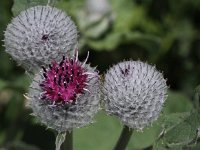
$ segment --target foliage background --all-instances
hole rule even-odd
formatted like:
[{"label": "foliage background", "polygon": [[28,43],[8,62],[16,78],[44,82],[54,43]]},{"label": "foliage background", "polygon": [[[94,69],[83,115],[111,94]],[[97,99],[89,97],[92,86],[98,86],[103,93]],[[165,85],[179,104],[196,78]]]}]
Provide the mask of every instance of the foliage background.
[{"label": "foliage background", "polygon": [[[168,79],[167,84],[170,86],[169,95],[162,114],[159,120],[143,132],[135,132],[128,146],[127,150],[142,149],[154,144],[153,149],[184,149],[199,149],[197,129],[200,124],[198,113],[198,108],[194,108],[194,104],[193,97],[195,88],[200,82],[200,1],[196,0],[183,0],[179,1],[169,0],[108,0],[112,9],[96,20],[90,20],[86,8],[85,0],[59,0],[53,4],[65,11],[71,16],[78,26],[80,33],[80,59],[84,59],[88,50],[90,51],[90,56],[89,61],[94,66],[98,66],[100,73],[104,73],[109,67],[116,63],[125,59],[142,60],[156,65],[158,69],[163,71],[164,76]],[[18,14],[21,11],[31,6],[39,4],[46,4],[47,0],[1,0],[0,3],[0,103],[0,149],[35,150],[53,150],[55,138],[53,132],[47,130],[42,126],[35,123],[35,119],[28,115],[31,111],[24,107],[25,101],[23,94],[27,92],[30,80],[23,69],[17,65],[5,51],[3,44],[3,32],[13,16]],[[75,129],[74,134],[74,150],[108,150],[112,149],[120,133],[122,125],[116,118],[108,116],[102,111],[97,116],[94,124],[82,129]],[[168,129],[166,134],[160,139],[157,138],[164,129]],[[197,140],[197,146],[193,145]],[[186,120],[191,117],[191,120]],[[198,93],[196,99],[198,100]]]}]

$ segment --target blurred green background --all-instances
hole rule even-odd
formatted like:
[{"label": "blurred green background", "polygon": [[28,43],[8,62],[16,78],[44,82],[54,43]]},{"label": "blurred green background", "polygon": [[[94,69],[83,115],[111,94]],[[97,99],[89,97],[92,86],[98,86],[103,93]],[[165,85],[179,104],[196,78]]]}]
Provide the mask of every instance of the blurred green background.
[{"label": "blurred green background", "polygon": [[[86,56],[88,51],[90,51],[89,61],[92,65],[97,67],[102,75],[111,66],[121,61],[131,59],[136,60],[140,59],[151,64],[155,64],[157,68],[162,71],[170,88],[168,97],[161,117],[176,113],[180,113],[189,112],[193,107],[193,103],[192,98],[194,93],[194,89],[200,82],[200,1],[196,0],[183,0],[179,1],[171,0],[83,0],[58,0],[51,2],[57,7],[67,12],[77,24],[79,32],[80,59],[83,60]],[[0,150],[8,149],[12,150],[54,150],[54,145],[55,137],[52,131],[45,130],[45,127],[35,123],[35,119],[28,114],[32,111],[25,108],[25,99],[22,95],[27,92],[30,80],[23,69],[17,65],[6,52],[3,46],[4,32],[8,23],[10,22],[13,16],[17,15],[21,11],[31,6],[39,4],[46,4],[48,0],[1,0],[0,3],[0,89]],[[74,130],[74,150],[111,150],[119,136],[122,126],[119,120],[113,117],[107,116],[104,112],[100,112],[96,117],[94,124],[84,128]],[[135,131],[133,136],[128,146],[127,150],[138,150],[152,145],[162,130],[162,119],[159,119],[154,125],[141,132]],[[198,149],[198,146],[190,149]]]}]

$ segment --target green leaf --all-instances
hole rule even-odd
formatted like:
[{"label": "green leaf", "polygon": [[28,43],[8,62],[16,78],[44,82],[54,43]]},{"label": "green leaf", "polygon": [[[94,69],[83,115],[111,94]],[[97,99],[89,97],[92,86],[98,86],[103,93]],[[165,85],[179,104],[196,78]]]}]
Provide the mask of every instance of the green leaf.
[{"label": "green leaf", "polygon": [[188,112],[192,110],[193,106],[193,105],[190,99],[184,94],[180,92],[177,92],[170,90],[168,92],[168,97],[165,103],[165,105],[162,111],[163,111],[164,114],[174,113],[183,112]]},{"label": "green leaf", "polygon": [[145,128],[142,132],[140,131],[134,131],[127,148],[127,150],[143,149],[153,144],[159,135],[161,131],[162,127],[161,129],[160,123],[159,125],[157,120],[152,126]]},{"label": "green leaf", "polygon": [[[106,150],[113,149],[114,145],[117,140],[121,130],[122,126],[117,119],[106,115],[104,112],[99,112],[96,117],[96,122],[90,125],[83,128],[77,129],[74,130],[74,140],[74,149],[77,150]],[[99,145],[101,146],[96,146]]]},{"label": "green leaf", "polygon": [[199,128],[200,124],[199,107],[199,88],[200,90],[199,86],[196,90],[195,96],[196,106],[197,108],[192,110],[189,112],[180,113],[168,114],[170,115],[165,115],[161,122],[163,127],[163,131],[161,135],[154,145],[154,149],[165,149],[165,148],[174,150],[175,149],[188,149],[195,146],[196,143],[198,138],[199,138]]}]

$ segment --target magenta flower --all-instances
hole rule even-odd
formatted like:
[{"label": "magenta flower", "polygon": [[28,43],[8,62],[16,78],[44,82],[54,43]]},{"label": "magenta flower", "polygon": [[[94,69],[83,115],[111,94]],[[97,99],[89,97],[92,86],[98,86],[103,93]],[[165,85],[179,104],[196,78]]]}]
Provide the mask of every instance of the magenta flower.
[{"label": "magenta flower", "polygon": [[86,64],[86,61],[82,63],[78,60],[78,54],[73,58],[67,58],[63,57],[62,61],[58,63],[59,62],[54,61],[50,64],[48,68],[43,67],[39,74],[36,75],[30,88],[29,93],[29,105],[32,109],[35,116],[39,118],[39,120],[49,128],[55,129],[59,132],[63,132],[71,129],[84,126],[92,122],[92,120],[99,108],[99,80],[98,74],[95,69]]},{"label": "magenta flower", "polygon": [[48,71],[44,66],[43,69],[43,73],[44,79],[40,85],[41,87],[45,92],[42,98],[44,99],[48,99],[54,102],[62,102],[66,103],[74,101],[79,94],[82,94],[85,89],[87,83],[87,79],[89,76],[86,69],[82,66],[80,62],[76,60],[63,57],[63,59],[59,64],[54,61],[51,66],[50,64]]}]

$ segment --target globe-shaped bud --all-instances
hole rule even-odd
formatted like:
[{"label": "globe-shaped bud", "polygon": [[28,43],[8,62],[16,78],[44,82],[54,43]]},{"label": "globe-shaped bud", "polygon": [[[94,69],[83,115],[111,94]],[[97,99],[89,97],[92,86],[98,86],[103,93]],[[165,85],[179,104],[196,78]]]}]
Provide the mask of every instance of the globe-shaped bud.
[{"label": "globe-shaped bud", "polygon": [[99,85],[98,74],[95,69],[84,63],[81,63],[77,58],[67,58],[63,57],[63,60],[59,63],[55,62],[55,61],[50,64],[48,68],[43,67],[43,68],[35,77],[30,87],[28,97],[28,104],[32,109],[35,116],[44,124],[49,128],[55,129],[59,132],[63,132],[69,130],[73,128],[78,128],[86,125],[92,122],[92,120],[99,108]]},{"label": "globe-shaped bud", "polygon": [[61,61],[63,55],[65,55],[73,49],[77,42],[77,30],[75,25],[73,21],[66,14],[66,13],[56,8],[48,6],[35,6],[21,12],[17,17],[13,18],[11,22],[7,27],[5,34],[5,46],[6,50],[13,58],[15,60],[29,71],[37,70],[43,65],[49,64],[53,60]]},{"label": "globe-shaped bud", "polygon": [[139,61],[126,61],[118,64],[109,69],[106,74],[102,92],[104,93],[104,99],[105,109],[108,113],[117,117],[126,125],[131,128],[141,130],[146,126],[150,124],[157,119],[160,113],[167,96],[167,88],[166,81],[163,77],[162,73],[156,70],[155,67]]}]

